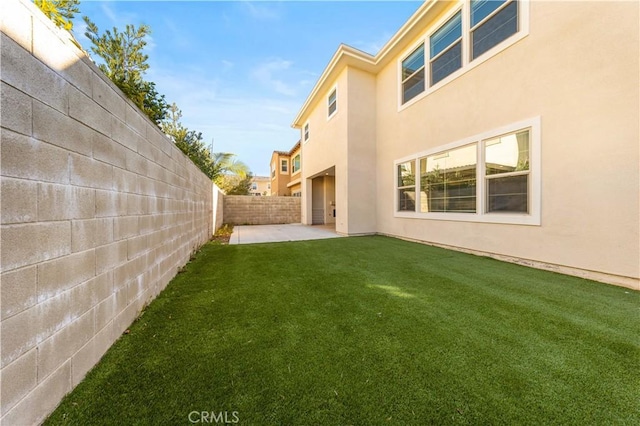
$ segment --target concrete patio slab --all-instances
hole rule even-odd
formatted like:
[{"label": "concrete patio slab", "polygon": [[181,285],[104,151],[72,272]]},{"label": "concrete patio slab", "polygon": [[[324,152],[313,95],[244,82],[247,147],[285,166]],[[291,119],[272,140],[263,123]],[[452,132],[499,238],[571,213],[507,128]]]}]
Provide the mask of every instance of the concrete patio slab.
[{"label": "concrete patio slab", "polygon": [[282,224],[280,225],[263,225],[235,226],[232,234],[230,238],[229,244],[247,244],[274,242],[297,241],[343,237],[336,233],[334,226],[326,226],[316,225],[312,226],[299,224]]}]

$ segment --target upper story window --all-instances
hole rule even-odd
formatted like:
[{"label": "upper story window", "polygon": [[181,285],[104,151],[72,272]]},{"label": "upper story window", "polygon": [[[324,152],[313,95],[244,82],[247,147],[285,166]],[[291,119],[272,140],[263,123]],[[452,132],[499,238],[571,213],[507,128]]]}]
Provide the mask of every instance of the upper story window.
[{"label": "upper story window", "polygon": [[252,190],[255,190],[253,191],[257,190],[257,185],[256,183],[252,183],[252,187],[251,185]]},{"label": "upper story window", "polygon": [[471,59],[473,60],[501,42],[507,39],[518,31],[518,0],[509,1],[489,0],[471,0]]},{"label": "upper story window", "polygon": [[411,53],[407,58],[402,61],[402,104],[413,98],[425,90],[425,79],[424,44],[422,44]]},{"label": "upper story window", "polygon": [[[403,105],[414,99],[422,97],[431,91],[431,87],[436,87],[461,75],[524,37],[528,34],[528,12],[527,1],[517,0],[468,0],[433,25],[425,35],[424,40],[405,57],[398,61],[400,86],[399,105]],[[425,56],[429,66],[425,68]]]},{"label": "upper story window", "polygon": [[[540,219],[540,121],[536,118],[459,141],[396,162],[396,215],[402,217],[463,221],[539,225]],[[418,166],[418,173],[413,169]]]},{"label": "upper story window", "polygon": [[336,112],[337,108],[337,89],[334,88],[328,98],[328,117],[330,117]]},{"label": "upper story window", "polygon": [[276,162],[272,163],[271,168],[271,178],[274,179],[276,174],[276,165],[275,163]]},{"label": "upper story window", "polygon": [[309,138],[309,123],[306,123],[304,127],[304,141],[306,142]]},{"label": "upper story window", "polygon": [[462,29],[461,10],[450,19],[431,35],[430,40],[430,84],[433,85],[457,70],[462,67]]},{"label": "upper story window", "polygon": [[293,158],[292,163],[292,174],[295,173],[300,170],[301,166],[301,156],[302,155],[298,154]]},{"label": "upper story window", "polygon": [[288,173],[288,161],[285,159],[281,159],[281,165],[280,170],[281,168],[281,173]]}]

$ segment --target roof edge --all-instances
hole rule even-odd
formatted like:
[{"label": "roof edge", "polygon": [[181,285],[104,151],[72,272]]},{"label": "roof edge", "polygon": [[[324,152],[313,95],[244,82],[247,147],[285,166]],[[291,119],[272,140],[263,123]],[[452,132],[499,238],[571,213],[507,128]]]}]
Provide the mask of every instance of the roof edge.
[{"label": "roof edge", "polygon": [[362,67],[372,68],[374,73],[377,73],[387,57],[402,40],[431,9],[439,0],[426,0],[379,51],[375,56],[343,43],[339,46],[303,104],[291,125],[292,128],[301,128],[303,124],[301,121],[306,111],[313,102],[321,88],[332,74],[342,69],[341,65],[346,66],[346,58],[351,58],[361,62]]}]

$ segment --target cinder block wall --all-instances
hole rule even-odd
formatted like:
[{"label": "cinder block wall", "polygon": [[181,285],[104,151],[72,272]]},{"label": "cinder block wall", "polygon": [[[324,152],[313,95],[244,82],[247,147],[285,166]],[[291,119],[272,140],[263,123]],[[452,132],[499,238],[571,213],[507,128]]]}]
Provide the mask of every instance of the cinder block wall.
[{"label": "cinder block wall", "polygon": [[224,194],[214,183],[213,200],[213,212],[214,228],[214,232],[218,230],[223,224],[224,202]]},{"label": "cinder block wall", "polygon": [[227,196],[224,197],[224,222],[236,225],[253,225],[274,224],[301,223],[301,197],[284,197],[274,196],[268,197],[246,196]]},{"label": "cinder block wall", "polygon": [[167,285],[194,250],[208,240],[213,233],[212,183],[70,42],[68,34],[56,28],[27,0],[2,0],[1,47],[1,169],[0,378],[0,424],[12,425],[40,423],[79,381],[137,316],[141,309]]}]

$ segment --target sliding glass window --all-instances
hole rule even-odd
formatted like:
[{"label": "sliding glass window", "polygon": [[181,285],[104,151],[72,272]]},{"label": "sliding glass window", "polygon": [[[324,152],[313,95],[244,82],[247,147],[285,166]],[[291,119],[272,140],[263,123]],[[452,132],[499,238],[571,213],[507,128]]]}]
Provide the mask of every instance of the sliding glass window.
[{"label": "sliding glass window", "polygon": [[420,181],[421,185],[420,212],[443,212],[476,213],[476,176],[477,154],[477,144],[472,144],[433,155],[420,159]]},{"label": "sliding glass window", "polygon": [[518,32],[518,0],[507,1],[503,0],[471,0],[471,60],[475,59],[514,34]]},{"label": "sliding glass window", "polygon": [[459,11],[433,34],[430,38],[430,85],[434,85],[438,82],[462,67],[462,30],[461,11]]},{"label": "sliding glass window", "polygon": [[402,89],[403,93],[402,100],[403,104],[410,100],[425,90],[425,69],[424,48],[424,44],[421,44],[418,48],[413,51],[407,58],[402,61]]},{"label": "sliding glass window", "polygon": [[397,177],[398,199],[398,211],[408,211],[415,212],[416,199],[415,161],[411,161],[403,163],[397,165]]}]

